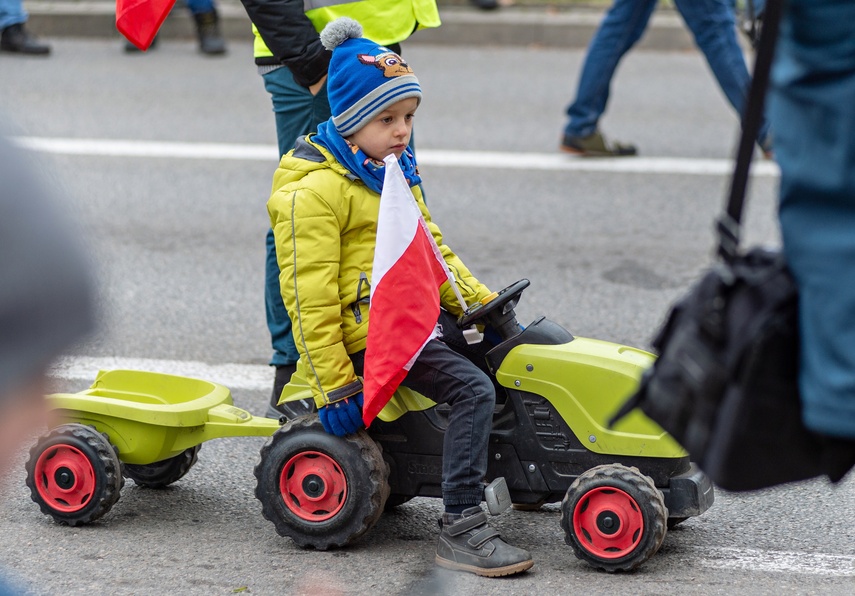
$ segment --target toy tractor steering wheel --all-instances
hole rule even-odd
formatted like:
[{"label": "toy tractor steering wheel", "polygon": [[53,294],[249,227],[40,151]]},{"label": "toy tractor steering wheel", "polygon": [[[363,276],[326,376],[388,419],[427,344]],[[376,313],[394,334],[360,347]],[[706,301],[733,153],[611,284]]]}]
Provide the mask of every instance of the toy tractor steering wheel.
[{"label": "toy tractor steering wheel", "polygon": [[489,301],[475,304],[462,316],[458,319],[457,323],[460,328],[466,328],[475,323],[489,325],[504,339],[520,334],[520,328],[515,316],[514,308],[518,303],[522,293],[530,284],[529,279],[521,279],[489,297]]}]

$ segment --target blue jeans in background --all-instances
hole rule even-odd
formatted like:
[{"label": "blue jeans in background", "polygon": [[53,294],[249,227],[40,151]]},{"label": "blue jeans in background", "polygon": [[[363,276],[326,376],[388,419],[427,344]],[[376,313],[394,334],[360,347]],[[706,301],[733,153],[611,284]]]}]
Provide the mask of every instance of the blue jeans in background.
[{"label": "blue jeans in background", "polygon": [[[594,133],[608,101],[611,82],[620,59],[641,39],[658,0],[616,0],[608,11],[590,44],[579,81],[576,99],[567,109],[569,121],[565,129],[565,136],[586,137]],[[697,45],[704,55],[725,96],[741,117],[751,79],[736,35],[734,11],[731,0],[675,0],[675,4],[686,24],[693,34]],[[765,147],[770,125],[764,120],[757,140]]]},{"label": "blue jeans in background", "polygon": [[0,31],[12,25],[21,24],[26,22],[28,18],[28,13],[23,9],[22,0],[0,0]]},{"label": "blue jeans in background", "polygon": [[[281,67],[262,75],[266,89],[271,96],[276,125],[277,137],[280,157],[292,149],[298,137],[315,131],[320,123],[329,119],[331,115],[325,84],[314,97],[306,88],[295,82],[290,70],[286,67]],[[266,239],[265,300],[267,323],[274,352],[270,364],[276,366],[295,364],[300,358],[293,339],[291,322],[281,296],[279,277],[279,267],[276,257],[275,242],[272,229],[269,229]]]}]

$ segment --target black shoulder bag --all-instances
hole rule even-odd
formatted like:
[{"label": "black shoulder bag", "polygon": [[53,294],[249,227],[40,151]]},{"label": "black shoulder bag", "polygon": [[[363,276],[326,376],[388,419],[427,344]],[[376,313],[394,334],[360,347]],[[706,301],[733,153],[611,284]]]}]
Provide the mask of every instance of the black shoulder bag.
[{"label": "black shoulder bag", "polygon": [[693,460],[722,488],[737,491],[752,490],[826,474],[837,482],[852,465],[829,453],[829,442],[804,428],[798,387],[799,347],[796,285],[780,252],[761,249],[739,250],[740,224],[750,163],[762,116],[764,99],[782,9],[780,1],[771,0],[767,7],[726,211],[717,222],[719,260],[671,310],[652,345],[660,356],[643,377],[639,388],[612,419],[612,424],[637,407],[669,433],[691,454]]}]

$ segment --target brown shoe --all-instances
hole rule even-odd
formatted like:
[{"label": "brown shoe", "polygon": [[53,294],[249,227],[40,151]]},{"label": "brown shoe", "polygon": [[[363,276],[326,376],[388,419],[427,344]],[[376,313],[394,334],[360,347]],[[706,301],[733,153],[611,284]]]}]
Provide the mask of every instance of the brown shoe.
[{"label": "brown shoe", "polygon": [[577,155],[595,157],[608,157],[635,156],[638,152],[636,146],[629,144],[624,144],[617,142],[607,142],[604,136],[598,130],[586,137],[579,137],[564,135],[560,149],[565,152]]}]

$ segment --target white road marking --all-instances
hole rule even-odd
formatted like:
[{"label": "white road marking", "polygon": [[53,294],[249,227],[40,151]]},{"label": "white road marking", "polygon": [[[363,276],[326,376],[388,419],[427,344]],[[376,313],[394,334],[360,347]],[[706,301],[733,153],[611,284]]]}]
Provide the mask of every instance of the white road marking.
[{"label": "white road marking", "polygon": [[195,361],[185,361],[139,358],[107,357],[90,357],[70,356],[61,358],[52,368],[50,375],[56,379],[93,381],[98,371],[122,369],[150,371],[202,379],[219,383],[231,389],[271,391],[273,385],[274,369],[265,365],[229,364],[211,364]]},{"label": "white road marking", "polygon": [[[731,159],[713,159],[658,157],[606,158],[583,158],[557,153],[527,153],[430,149],[418,148],[419,164],[428,166],[522,170],[701,175],[729,175],[734,168]],[[32,150],[65,155],[156,158],[213,159],[266,161],[275,162],[278,150],[274,145],[171,142],[132,140],[84,139],[35,137],[20,137],[15,140],[21,145]],[[754,176],[774,177],[780,175],[776,163],[757,159],[751,170]]]},{"label": "white road marking", "polygon": [[707,567],[752,572],[776,572],[794,574],[821,575],[842,577],[855,576],[855,555],[831,555],[827,554],[762,550],[726,547],[700,548],[693,549],[699,553],[698,562]]}]

